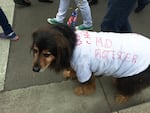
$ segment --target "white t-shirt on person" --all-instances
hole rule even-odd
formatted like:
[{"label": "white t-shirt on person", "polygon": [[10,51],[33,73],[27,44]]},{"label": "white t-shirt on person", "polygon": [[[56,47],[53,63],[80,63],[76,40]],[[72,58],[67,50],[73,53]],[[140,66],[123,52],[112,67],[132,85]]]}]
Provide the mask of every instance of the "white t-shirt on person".
[{"label": "white t-shirt on person", "polygon": [[71,64],[72,68],[76,71],[77,77],[80,82],[84,82],[90,79],[92,72],[97,76],[101,75],[117,77],[117,78],[131,76],[139,73],[147,69],[150,64],[150,39],[147,38],[141,35],[134,33],[122,33],[102,32],[96,32],[82,31],[78,30],[77,32],[76,30],[77,37],[77,41],[76,45],[71,62]]}]

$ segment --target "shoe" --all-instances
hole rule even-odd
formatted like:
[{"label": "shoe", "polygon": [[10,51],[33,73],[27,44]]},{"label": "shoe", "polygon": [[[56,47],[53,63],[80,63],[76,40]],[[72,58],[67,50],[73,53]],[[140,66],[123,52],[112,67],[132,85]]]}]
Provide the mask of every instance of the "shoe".
[{"label": "shoe", "polygon": [[31,5],[31,2],[28,0],[14,0],[15,3],[19,5],[27,7]]},{"label": "shoe", "polygon": [[14,38],[10,38],[10,40],[15,41],[19,40],[19,36],[16,35]]},{"label": "shoe", "polygon": [[53,24],[59,24],[63,22],[61,22],[56,21],[56,19],[54,18],[48,18],[47,21],[48,23]]},{"label": "shoe", "polygon": [[144,9],[146,5],[148,5],[150,2],[149,0],[148,2],[141,6],[139,6],[133,11],[136,13],[138,13]]},{"label": "shoe", "polygon": [[13,32],[8,35],[3,34],[5,33],[0,33],[0,38],[7,39],[9,39],[15,41],[19,40],[19,36],[18,36]]},{"label": "shoe", "polygon": [[95,5],[98,3],[98,0],[88,0],[88,2],[90,6]]},{"label": "shoe", "polygon": [[51,0],[39,0],[39,2],[43,2],[52,3],[54,2]]},{"label": "shoe", "polygon": [[76,26],[76,30],[87,30],[92,31],[93,30],[93,26],[87,27],[86,27],[82,24],[83,25]]},{"label": "shoe", "polygon": [[138,13],[144,9],[146,5],[142,6],[138,6],[134,11],[136,13]]}]

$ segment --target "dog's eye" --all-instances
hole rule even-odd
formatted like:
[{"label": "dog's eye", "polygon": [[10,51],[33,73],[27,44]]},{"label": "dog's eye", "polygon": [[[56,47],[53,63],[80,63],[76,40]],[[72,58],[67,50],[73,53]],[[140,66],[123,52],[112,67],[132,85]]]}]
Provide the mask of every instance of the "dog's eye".
[{"label": "dog's eye", "polygon": [[48,54],[47,53],[43,54],[44,57],[48,57],[52,54]]}]

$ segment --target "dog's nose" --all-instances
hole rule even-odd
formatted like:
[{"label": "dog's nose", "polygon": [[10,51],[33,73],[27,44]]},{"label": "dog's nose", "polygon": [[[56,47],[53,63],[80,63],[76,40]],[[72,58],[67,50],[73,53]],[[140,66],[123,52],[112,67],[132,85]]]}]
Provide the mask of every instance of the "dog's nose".
[{"label": "dog's nose", "polygon": [[39,72],[40,71],[40,67],[38,66],[34,66],[33,69],[34,72]]}]

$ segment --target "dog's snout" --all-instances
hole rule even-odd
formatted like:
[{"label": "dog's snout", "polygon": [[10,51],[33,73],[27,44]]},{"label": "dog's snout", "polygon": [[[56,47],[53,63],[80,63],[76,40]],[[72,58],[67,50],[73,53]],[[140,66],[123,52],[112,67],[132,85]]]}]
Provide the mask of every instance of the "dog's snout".
[{"label": "dog's snout", "polygon": [[34,73],[35,72],[39,72],[41,68],[39,67],[41,66],[35,65],[33,68]]}]

